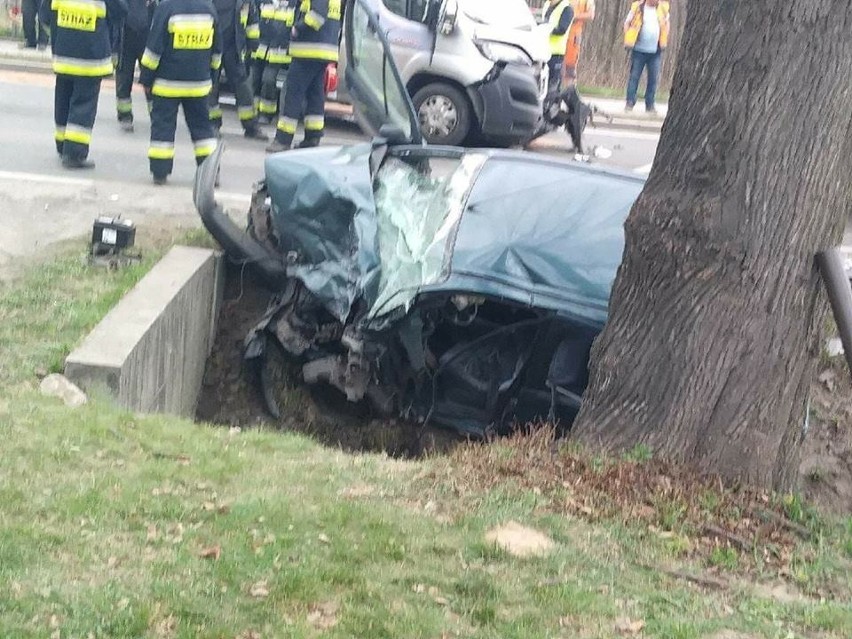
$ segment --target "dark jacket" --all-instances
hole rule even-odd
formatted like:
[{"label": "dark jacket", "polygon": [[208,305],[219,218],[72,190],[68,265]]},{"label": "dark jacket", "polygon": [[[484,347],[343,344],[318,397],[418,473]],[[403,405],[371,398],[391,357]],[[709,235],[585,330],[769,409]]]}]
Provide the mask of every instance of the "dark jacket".
[{"label": "dark jacket", "polygon": [[254,0],[213,0],[218,18],[219,28],[224,46],[235,46],[238,53],[256,50],[259,35],[258,13]]},{"label": "dark jacket", "polygon": [[292,58],[337,61],[340,36],[342,9],[340,0],[302,0],[290,45],[290,54]]},{"label": "dark jacket", "polygon": [[257,7],[259,17],[260,33],[259,44],[254,56],[257,59],[265,60],[273,64],[289,64],[290,58],[288,50],[292,28],[295,22],[296,10],[296,0],[259,0]]},{"label": "dark jacket", "polygon": [[140,84],[151,89],[152,95],[164,97],[204,97],[211,91],[211,73],[221,65],[221,46],[215,9],[211,0],[165,0],[156,9],[141,64]]},{"label": "dark jacket", "polygon": [[111,25],[120,23],[128,11],[124,0],[43,0],[39,12],[41,20],[51,27],[51,33],[53,57],[53,69],[56,74],[86,77],[104,77],[112,75],[114,69],[112,57]]}]

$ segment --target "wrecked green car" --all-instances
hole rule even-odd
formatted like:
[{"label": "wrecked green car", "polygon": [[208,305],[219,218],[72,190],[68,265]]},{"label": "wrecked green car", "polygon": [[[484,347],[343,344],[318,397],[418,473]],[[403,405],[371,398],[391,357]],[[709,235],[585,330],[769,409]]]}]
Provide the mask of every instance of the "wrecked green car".
[{"label": "wrecked green car", "polygon": [[[267,158],[264,179],[256,186],[245,232],[237,228],[215,202],[214,185],[220,154],[211,157],[198,171],[195,198],[202,221],[233,261],[247,265],[277,296],[246,340],[246,359],[261,362],[274,344],[300,365],[303,382],[333,386],[351,402],[366,402],[380,415],[399,416],[418,423],[444,425],[474,436],[507,431],[513,423],[549,419],[569,427],[580,407],[592,342],[605,323],[610,290],[623,252],[623,223],[644,182],[639,178],[521,152],[435,147],[422,144],[414,113],[375,17],[361,0],[349,0],[344,21],[350,63],[345,78],[363,127],[375,136],[372,143],[340,148],[318,148],[283,153]],[[275,415],[274,389],[265,388],[267,407]]]}]

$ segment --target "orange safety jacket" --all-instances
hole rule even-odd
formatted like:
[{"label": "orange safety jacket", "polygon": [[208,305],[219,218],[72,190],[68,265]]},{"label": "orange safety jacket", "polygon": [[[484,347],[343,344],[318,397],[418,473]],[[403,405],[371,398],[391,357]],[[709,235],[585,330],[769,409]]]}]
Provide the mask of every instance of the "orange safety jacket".
[{"label": "orange safety jacket", "polygon": [[[645,4],[645,0],[641,0],[632,3],[630,11],[625,22],[624,43],[626,47],[631,49],[635,46],[642,28]],[[661,50],[667,48],[670,25],[670,5],[668,1],[661,0],[656,7],[660,28],[659,46]]]}]

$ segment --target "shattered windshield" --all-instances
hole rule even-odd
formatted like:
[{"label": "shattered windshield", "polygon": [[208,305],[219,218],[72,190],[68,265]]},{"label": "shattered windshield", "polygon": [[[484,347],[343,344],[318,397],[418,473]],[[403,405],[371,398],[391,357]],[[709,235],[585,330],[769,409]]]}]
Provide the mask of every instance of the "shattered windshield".
[{"label": "shattered windshield", "polygon": [[463,210],[464,203],[476,173],[484,160],[483,156],[468,154],[460,157],[425,157],[415,160],[387,159],[377,174],[375,188],[381,273],[377,297],[370,310],[369,319],[374,319],[402,306],[407,310],[420,289],[424,286],[439,282],[444,278],[451,242]]}]

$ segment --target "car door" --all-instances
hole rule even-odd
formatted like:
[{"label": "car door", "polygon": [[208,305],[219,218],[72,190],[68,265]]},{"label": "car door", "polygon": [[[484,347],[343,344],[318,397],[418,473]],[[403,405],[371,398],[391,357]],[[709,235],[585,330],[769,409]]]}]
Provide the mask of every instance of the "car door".
[{"label": "car door", "polygon": [[378,135],[384,126],[386,135],[392,129],[394,141],[421,144],[422,139],[413,106],[392,55],[390,45],[380,23],[378,14],[367,0],[348,0],[344,18],[344,38],[347,60],[343,80],[352,100],[359,123],[369,134]]}]

